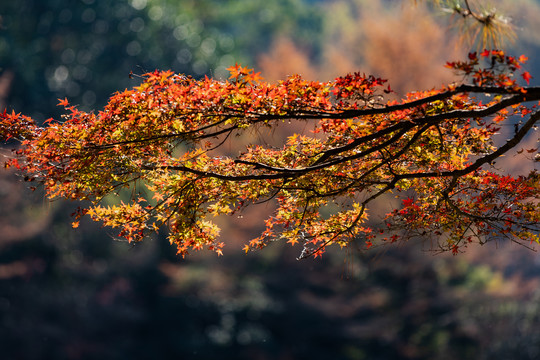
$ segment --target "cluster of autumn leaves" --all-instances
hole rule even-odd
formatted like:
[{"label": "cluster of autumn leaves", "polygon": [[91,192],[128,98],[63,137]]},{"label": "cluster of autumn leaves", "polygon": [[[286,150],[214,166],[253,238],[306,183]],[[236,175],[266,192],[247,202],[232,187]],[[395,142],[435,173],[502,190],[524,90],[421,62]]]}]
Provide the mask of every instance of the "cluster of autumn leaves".
[{"label": "cluster of autumn leaves", "polygon": [[[0,117],[0,139],[19,139],[20,145],[5,165],[17,167],[29,180],[44,184],[48,196],[88,201],[76,212],[75,227],[83,214],[118,230],[118,236],[134,242],[167,227],[169,241],[177,246],[180,255],[206,247],[221,254],[223,246],[214,216],[236,214],[259,203],[271,203],[274,210],[260,236],[246,243],[246,250],[262,248],[276,239],[303,246],[302,256],[319,256],[329,244],[365,247],[417,237],[437,239],[435,249],[458,251],[469,243],[503,236],[521,242],[539,242],[539,176],[536,171],[517,177],[499,174],[490,165],[520,143],[535,125],[539,116],[531,102],[540,100],[540,89],[520,86],[514,74],[527,59],[511,57],[500,51],[486,51],[469,55],[467,61],[446,64],[472,84],[453,84],[441,89],[407,94],[403,101],[384,99],[392,90],[383,79],[356,73],[328,82],[308,81],[297,75],[271,85],[252,70],[237,65],[229,69],[231,76],[227,81],[204,78],[200,80],[166,71],[144,74],[140,86],[114,94],[101,112],[83,112],[61,99],[66,114],[62,120],[49,120],[41,127],[22,114],[4,112]],[[228,154],[220,149],[239,135],[257,129],[287,125],[290,120],[313,124],[313,133],[292,135],[279,147],[247,143],[239,153]],[[511,139],[497,143],[496,138],[502,124],[509,122],[513,115],[525,118]],[[393,208],[369,219],[367,214],[381,202]],[[521,76],[528,84],[531,74],[522,71]]]}]

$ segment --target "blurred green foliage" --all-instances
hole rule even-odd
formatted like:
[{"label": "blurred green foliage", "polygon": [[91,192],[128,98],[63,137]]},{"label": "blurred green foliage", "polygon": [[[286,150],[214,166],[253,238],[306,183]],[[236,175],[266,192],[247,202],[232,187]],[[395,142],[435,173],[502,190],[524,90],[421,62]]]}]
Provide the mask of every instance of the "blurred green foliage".
[{"label": "blurred green foliage", "polygon": [[159,68],[199,76],[205,75],[222,77],[227,75],[226,69],[237,61],[253,67],[255,54],[264,51],[277,34],[286,34],[312,48],[316,48],[322,15],[320,8],[310,6],[301,0],[268,2],[263,0],[243,1],[184,0],[180,1],[161,0],[77,1],[58,1],[22,0],[17,2],[7,1],[0,3],[0,72],[10,72],[15,74],[7,101],[9,107],[41,119],[60,115],[55,106],[58,98],[66,97],[86,110],[101,108],[106,102],[109,94],[137,84],[127,76],[131,73],[139,74]]}]

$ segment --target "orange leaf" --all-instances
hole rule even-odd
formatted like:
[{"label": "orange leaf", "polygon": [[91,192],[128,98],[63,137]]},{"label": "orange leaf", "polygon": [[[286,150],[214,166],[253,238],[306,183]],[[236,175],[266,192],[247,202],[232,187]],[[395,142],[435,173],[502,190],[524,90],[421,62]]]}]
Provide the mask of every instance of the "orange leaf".
[{"label": "orange leaf", "polygon": [[68,100],[66,99],[68,98],[64,98],[62,101],[62,99],[58,99],[59,101],[58,106],[60,106],[67,107],[69,104]]},{"label": "orange leaf", "polygon": [[524,55],[521,55],[518,59],[519,62],[524,63],[528,61],[528,57]]}]

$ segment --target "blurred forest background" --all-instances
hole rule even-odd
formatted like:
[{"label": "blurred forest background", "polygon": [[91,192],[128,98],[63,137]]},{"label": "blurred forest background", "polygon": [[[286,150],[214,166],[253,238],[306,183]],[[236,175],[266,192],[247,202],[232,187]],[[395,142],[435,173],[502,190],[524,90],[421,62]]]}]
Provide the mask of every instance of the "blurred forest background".
[{"label": "blurred forest background", "polygon": [[[301,249],[277,243],[259,253],[243,254],[240,246],[260,230],[257,212],[224,222],[225,256],[219,258],[213,253],[196,253],[182,260],[161,236],[136,245],[113,240],[112,234],[87,220],[72,230],[70,214],[77,205],[66,201],[45,201],[39,190],[32,193],[16,174],[2,170],[0,178],[0,358],[5,359],[431,359],[534,359],[540,358],[540,260],[538,253],[512,244],[500,243],[472,247],[458,256],[426,252],[423,244],[404,244],[363,253],[351,249],[331,251],[321,259],[295,260]],[[454,78],[443,63],[462,57],[471,49],[457,40],[458,32],[449,29],[451,19],[422,4],[412,8],[410,0],[114,0],[21,0],[0,2],[0,105],[42,120],[62,116],[57,99],[66,97],[84,110],[100,109],[112,93],[139,83],[128,75],[161,69],[200,76],[227,77],[226,68],[237,62],[255,68],[272,81],[297,72],[311,79],[326,80],[344,73],[358,70],[390,79],[391,86],[401,95],[410,90],[436,87]],[[540,79],[540,2],[532,0],[492,1],[515,22],[518,38],[509,51],[529,56],[528,70]]]}]

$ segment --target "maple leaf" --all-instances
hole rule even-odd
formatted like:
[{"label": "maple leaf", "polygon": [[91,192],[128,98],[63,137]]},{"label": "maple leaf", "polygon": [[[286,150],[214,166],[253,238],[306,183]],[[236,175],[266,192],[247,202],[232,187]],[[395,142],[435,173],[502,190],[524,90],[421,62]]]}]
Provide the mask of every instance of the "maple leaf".
[{"label": "maple leaf", "polygon": [[288,240],[287,243],[291,244],[293,246],[298,243],[298,239],[296,238],[292,238]]},{"label": "maple leaf", "polygon": [[524,63],[528,61],[528,57],[524,55],[520,55],[518,59],[518,60],[520,63]]},{"label": "maple leaf", "polygon": [[479,54],[483,57],[488,57],[490,55],[490,51],[489,50],[485,50],[483,51]]},{"label": "maple leaf", "polygon": [[529,72],[526,71],[521,74],[521,75],[525,81],[526,81],[528,85],[529,84],[531,79],[532,79],[532,77]]},{"label": "maple leaf", "polygon": [[65,99],[58,99],[59,101],[58,106],[68,107],[69,106],[69,102],[68,102],[67,98],[63,98]]},{"label": "maple leaf", "polygon": [[164,197],[162,193],[158,192],[154,192],[154,196],[153,194],[152,199],[154,199],[159,202],[163,201],[164,199]]}]

